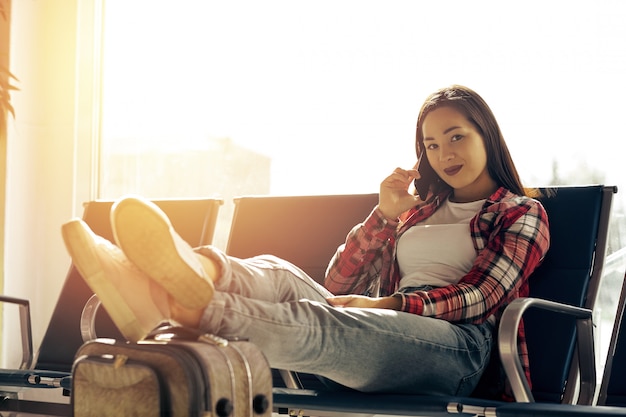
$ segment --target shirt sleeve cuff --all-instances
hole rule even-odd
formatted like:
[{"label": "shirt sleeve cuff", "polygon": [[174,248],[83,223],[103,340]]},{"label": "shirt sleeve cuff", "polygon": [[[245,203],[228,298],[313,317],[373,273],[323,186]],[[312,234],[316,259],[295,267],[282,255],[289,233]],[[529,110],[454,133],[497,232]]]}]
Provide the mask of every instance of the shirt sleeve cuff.
[{"label": "shirt sleeve cuff", "polygon": [[417,293],[412,293],[408,294],[400,292],[396,292],[391,296],[401,298],[401,311],[419,315],[424,315],[424,301],[422,297]]},{"label": "shirt sleeve cuff", "polygon": [[386,230],[395,231],[400,221],[389,219],[384,216],[380,210],[377,205],[365,220],[364,224],[367,229],[372,230],[381,231]]}]

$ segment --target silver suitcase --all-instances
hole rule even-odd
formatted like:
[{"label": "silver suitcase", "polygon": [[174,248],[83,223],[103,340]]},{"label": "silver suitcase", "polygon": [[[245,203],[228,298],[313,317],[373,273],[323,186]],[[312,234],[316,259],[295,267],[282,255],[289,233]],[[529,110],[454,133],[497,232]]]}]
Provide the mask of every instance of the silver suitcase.
[{"label": "silver suitcase", "polygon": [[136,343],[123,342],[111,339],[97,339],[87,342],[78,350],[72,371],[72,405],[75,416],[199,416],[240,417],[249,416],[270,417],[272,412],[272,378],[270,368],[262,352],[250,342],[235,340],[230,341],[208,334],[201,334],[185,328],[167,326],[157,329],[147,340]]}]

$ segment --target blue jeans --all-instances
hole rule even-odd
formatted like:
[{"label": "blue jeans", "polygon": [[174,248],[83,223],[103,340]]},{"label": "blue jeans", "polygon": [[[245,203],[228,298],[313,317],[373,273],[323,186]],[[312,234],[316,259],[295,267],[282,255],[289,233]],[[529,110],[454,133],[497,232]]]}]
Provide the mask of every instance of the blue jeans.
[{"label": "blue jeans", "polygon": [[226,337],[242,337],[248,339],[262,350],[272,367],[319,375],[346,387],[362,391],[454,395],[465,396],[471,394],[490,358],[493,328],[491,324],[452,324],[446,321],[393,310],[366,308],[343,308],[330,306],[324,298],[333,295],[294,265],[276,257],[266,255],[244,260],[227,256],[215,248],[205,247],[197,250],[221,264],[221,273],[213,300],[205,310],[200,326],[202,330]]}]

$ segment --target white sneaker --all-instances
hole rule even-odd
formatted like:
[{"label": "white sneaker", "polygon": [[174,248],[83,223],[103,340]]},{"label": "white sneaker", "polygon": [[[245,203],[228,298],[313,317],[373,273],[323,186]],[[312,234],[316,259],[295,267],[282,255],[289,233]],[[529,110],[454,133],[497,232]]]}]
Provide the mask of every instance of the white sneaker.
[{"label": "white sneaker", "polygon": [[187,242],[177,234],[166,214],[155,204],[140,197],[125,197],[114,204],[111,210],[111,224],[116,243],[133,263],[168,292],[181,306],[191,309],[198,309],[206,307],[212,299],[214,291],[213,278],[208,275],[197,254]]},{"label": "white sneaker", "polygon": [[132,343],[144,338],[159,325],[169,319],[169,305],[167,293],[130,262],[120,249],[107,240],[95,234],[83,220],[74,219],[62,226],[62,235],[67,249],[76,267],[90,288],[98,297],[121,333]]}]

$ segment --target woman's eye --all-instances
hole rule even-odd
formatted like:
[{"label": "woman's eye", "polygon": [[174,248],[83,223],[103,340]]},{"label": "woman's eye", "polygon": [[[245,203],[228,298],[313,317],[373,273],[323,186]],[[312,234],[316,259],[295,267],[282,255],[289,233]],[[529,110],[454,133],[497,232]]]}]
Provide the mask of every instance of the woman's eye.
[{"label": "woman's eye", "polygon": [[428,144],[426,148],[428,150],[433,150],[437,148],[439,146],[433,143],[430,144]]},{"label": "woman's eye", "polygon": [[462,139],[463,137],[462,135],[458,134],[453,136],[452,135],[451,141],[454,142]]}]

